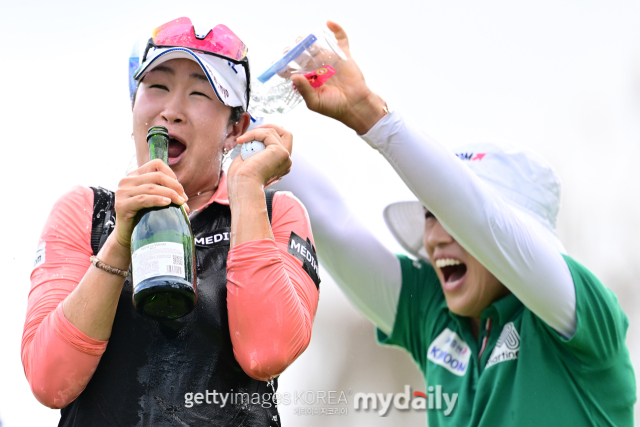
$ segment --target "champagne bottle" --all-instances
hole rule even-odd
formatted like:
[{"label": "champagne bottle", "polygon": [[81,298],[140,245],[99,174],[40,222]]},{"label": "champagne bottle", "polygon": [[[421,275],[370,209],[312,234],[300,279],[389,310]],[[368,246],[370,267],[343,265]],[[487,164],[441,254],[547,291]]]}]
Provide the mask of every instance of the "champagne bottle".
[{"label": "champagne bottle", "polygon": [[[138,312],[151,317],[173,319],[181,317],[192,311],[197,301],[195,265],[195,252],[194,237],[185,208],[172,203],[167,206],[141,209],[134,218],[134,228],[131,238],[133,296],[133,303]],[[166,127],[156,126],[149,129],[147,137],[151,160],[161,159],[168,164],[168,154],[169,136]]]}]

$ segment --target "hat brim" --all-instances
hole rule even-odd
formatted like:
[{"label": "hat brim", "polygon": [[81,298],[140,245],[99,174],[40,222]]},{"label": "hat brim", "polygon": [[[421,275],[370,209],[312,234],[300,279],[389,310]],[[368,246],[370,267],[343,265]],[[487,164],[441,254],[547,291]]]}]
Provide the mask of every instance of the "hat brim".
[{"label": "hat brim", "polygon": [[[390,204],[384,210],[383,215],[388,228],[401,246],[409,253],[417,258],[430,263],[428,254],[423,244],[423,239],[425,223],[425,209],[419,201],[405,201]],[[518,215],[522,218],[535,234],[542,237],[557,250],[561,253],[566,254],[566,250],[556,235],[550,230],[541,224],[523,210],[515,206],[510,205]]]},{"label": "hat brim", "polygon": [[425,222],[425,209],[419,201],[406,201],[404,202],[398,202],[388,205],[383,212],[384,219],[390,231],[401,246],[408,252],[414,256],[424,261],[429,262],[429,258],[423,243],[423,238]]},{"label": "hat brim", "polygon": [[138,82],[143,79],[146,74],[157,66],[170,60],[180,58],[192,60],[199,64],[215,93],[217,98],[223,104],[232,107],[242,107],[246,110],[247,106],[241,97],[231,88],[233,87],[230,83],[216,67],[221,66],[226,66],[227,61],[213,56],[205,58],[203,57],[207,55],[199,55],[189,49],[188,48],[168,48],[158,49],[158,53],[150,59],[148,59],[136,73],[133,78]]}]

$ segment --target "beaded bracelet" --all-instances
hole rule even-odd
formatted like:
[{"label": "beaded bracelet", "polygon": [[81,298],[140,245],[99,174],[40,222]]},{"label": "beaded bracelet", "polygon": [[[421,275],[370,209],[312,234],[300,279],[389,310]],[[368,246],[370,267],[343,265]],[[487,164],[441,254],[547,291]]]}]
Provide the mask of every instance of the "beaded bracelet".
[{"label": "beaded bracelet", "polygon": [[129,272],[110,266],[106,264],[101,261],[95,256],[90,256],[90,260],[93,266],[109,273],[118,275],[125,278],[129,276]]}]

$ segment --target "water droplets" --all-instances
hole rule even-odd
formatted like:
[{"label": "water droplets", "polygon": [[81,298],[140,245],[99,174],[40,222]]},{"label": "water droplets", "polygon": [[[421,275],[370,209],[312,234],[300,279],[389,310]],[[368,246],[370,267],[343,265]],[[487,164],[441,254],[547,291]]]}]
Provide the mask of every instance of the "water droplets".
[{"label": "water droplets", "polygon": [[267,387],[271,387],[273,394],[274,407],[277,408],[278,406],[278,401],[276,395],[275,381],[272,377],[267,383]]}]

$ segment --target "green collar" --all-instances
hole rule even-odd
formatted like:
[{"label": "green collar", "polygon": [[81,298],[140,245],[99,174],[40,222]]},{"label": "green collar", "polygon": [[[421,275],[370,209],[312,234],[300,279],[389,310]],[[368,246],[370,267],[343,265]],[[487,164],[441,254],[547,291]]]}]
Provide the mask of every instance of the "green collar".
[{"label": "green collar", "polygon": [[[484,309],[481,314],[481,321],[490,317],[498,325],[503,325],[512,319],[514,315],[524,307],[524,306],[516,296],[512,294],[509,294]],[[462,327],[468,327],[469,323],[467,317],[457,315],[446,308],[449,312],[450,316],[456,319]]]},{"label": "green collar", "polygon": [[503,325],[512,319],[514,315],[524,307],[518,298],[514,294],[510,294],[495,302],[481,312],[481,319],[491,318],[500,325]]}]

